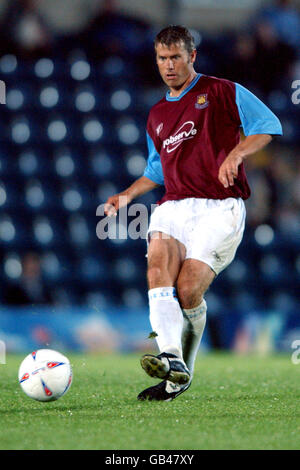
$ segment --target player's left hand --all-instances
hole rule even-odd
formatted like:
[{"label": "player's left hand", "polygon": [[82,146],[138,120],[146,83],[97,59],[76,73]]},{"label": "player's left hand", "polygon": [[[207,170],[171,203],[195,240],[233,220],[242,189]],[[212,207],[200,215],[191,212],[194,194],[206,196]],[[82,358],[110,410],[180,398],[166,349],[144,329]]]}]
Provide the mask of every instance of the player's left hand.
[{"label": "player's left hand", "polygon": [[237,178],[238,174],[238,168],[241,163],[242,163],[243,159],[241,155],[237,153],[233,152],[231,152],[223,162],[220,167],[219,170],[218,178],[225,188],[227,188],[234,185],[234,179]]}]

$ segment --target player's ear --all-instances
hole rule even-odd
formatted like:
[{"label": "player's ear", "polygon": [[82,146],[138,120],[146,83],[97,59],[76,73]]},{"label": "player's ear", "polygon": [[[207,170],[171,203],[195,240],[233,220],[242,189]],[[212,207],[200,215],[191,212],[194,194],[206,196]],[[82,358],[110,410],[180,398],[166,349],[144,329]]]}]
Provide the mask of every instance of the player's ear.
[{"label": "player's ear", "polygon": [[190,57],[190,62],[193,64],[195,62],[197,54],[197,50],[195,49],[191,52]]}]

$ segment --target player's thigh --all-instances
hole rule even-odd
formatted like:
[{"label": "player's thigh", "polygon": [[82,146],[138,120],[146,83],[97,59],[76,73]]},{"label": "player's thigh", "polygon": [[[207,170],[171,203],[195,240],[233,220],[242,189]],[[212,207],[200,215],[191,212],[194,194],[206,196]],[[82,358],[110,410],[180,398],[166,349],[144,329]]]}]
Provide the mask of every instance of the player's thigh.
[{"label": "player's thigh", "polygon": [[216,276],[215,272],[205,263],[196,259],[186,259],[183,263],[180,270],[177,281],[177,294],[182,308],[192,308],[196,307],[200,304],[205,293]]},{"label": "player's thigh", "polygon": [[149,288],[171,285],[175,284],[177,278],[186,253],[185,246],[180,242],[174,238],[161,232],[153,232],[151,236],[148,248],[148,264],[147,273]]}]

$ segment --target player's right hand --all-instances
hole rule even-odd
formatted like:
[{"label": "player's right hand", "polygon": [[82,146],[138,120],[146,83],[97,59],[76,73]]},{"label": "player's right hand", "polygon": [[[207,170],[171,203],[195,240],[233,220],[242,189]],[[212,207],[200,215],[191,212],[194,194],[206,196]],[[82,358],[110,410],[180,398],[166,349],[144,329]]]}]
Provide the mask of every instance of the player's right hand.
[{"label": "player's right hand", "polygon": [[104,206],[104,211],[106,215],[110,217],[112,216],[116,216],[119,209],[129,204],[129,197],[124,193],[119,193],[108,198]]}]

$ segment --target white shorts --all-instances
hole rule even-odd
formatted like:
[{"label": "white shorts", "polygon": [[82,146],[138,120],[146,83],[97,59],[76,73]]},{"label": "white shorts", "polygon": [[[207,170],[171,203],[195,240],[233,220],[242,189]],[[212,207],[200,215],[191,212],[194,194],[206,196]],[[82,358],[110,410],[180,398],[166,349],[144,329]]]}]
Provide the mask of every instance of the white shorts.
[{"label": "white shorts", "polygon": [[186,247],[186,259],[194,259],[199,260],[209,265],[214,272],[218,274],[228,266],[234,258],[237,249],[242,239],[245,225],[246,212],[244,203],[242,199],[229,198],[222,200],[195,198],[188,198],[176,201],[167,201],[161,205],[156,207],[151,216],[147,236],[148,241],[153,232],[162,232],[180,241]]}]

